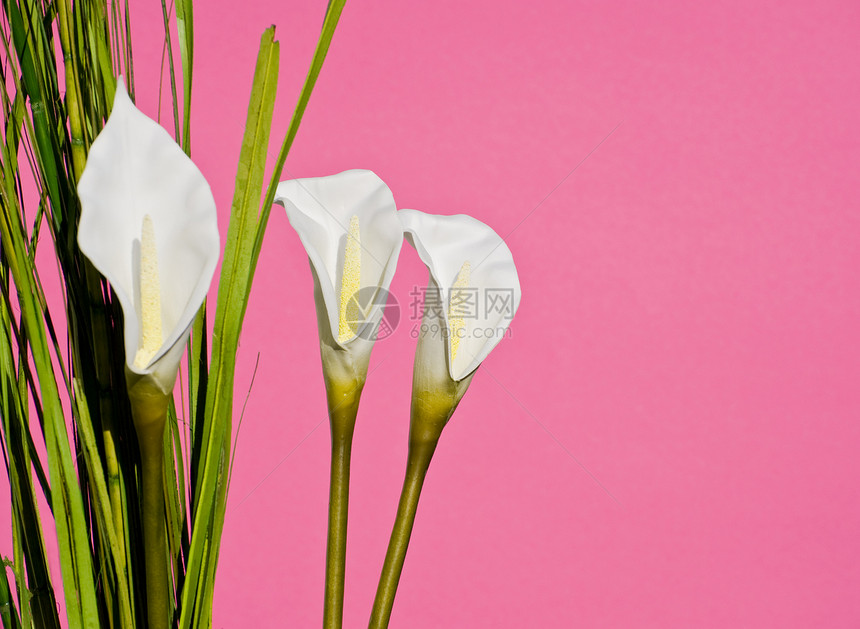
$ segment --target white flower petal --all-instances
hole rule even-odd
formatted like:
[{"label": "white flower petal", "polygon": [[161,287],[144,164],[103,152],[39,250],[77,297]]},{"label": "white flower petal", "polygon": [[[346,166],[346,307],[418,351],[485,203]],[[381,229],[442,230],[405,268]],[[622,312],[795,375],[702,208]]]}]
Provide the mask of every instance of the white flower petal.
[{"label": "white flower petal", "polygon": [[[82,209],[78,237],[80,249],[108,280],[119,298],[124,314],[126,362],[130,371],[137,374],[158,373],[165,378],[174,377],[191,324],[208,291],[220,249],[215,202],[208,184],[198,169],[162,127],[135,108],[128,96],[123,81],[119,78],[112,111],[107,124],[93,143],[78,188]],[[141,229],[145,214],[152,218],[157,250],[161,296],[163,340],[162,347],[144,369],[133,367],[133,361],[140,343],[141,317],[139,286]]]},{"label": "white flower petal", "polygon": [[[444,216],[428,214],[414,210],[400,210],[399,215],[408,239],[413,245],[430,272],[433,282],[439,286],[443,317],[448,330],[447,347],[448,369],[450,377],[459,381],[474,371],[503,337],[520,303],[521,290],[511,252],[502,239],[487,225],[467,215]],[[474,311],[460,321],[464,324],[455,356],[451,360],[451,324],[448,307],[452,287],[466,261],[471,267],[466,291],[476,299]]]},{"label": "white flower petal", "polygon": [[[334,342],[339,346],[345,348],[356,340],[356,336],[344,341],[339,340],[340,296],[347,236],[352,217],[358,217],[360,236],[360,288],[376,287],[388,290],[402,245],[403,233],[392,194],[388,188],[373,172],[365,170],[350,170],[332,176],[291,180],[279,184],[274,200],[285,207],[288,218],[305,248],[319,281],[323,304],[317,304],[317,309],[324,306]],[[376,306],[369,315],[368,321],[378,322],[382,314],[382,306]]]}]

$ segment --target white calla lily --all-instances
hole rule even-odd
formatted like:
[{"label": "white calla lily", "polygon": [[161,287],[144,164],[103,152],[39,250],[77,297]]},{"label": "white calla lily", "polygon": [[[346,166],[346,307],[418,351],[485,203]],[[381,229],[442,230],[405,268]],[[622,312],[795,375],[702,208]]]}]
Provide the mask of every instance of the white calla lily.
[{"label": "white calla lily", "polygon": [[467,215],[442,216],[427,214],[413,210],[401,210],[399,214],[407,239],[416,249],[430,274],[414,364],[407,467],[402,492],[369,623],[370,629],[381,629],[388,626],[399,581],[406,555],[423,483],[442,432],[469,386],[476,370],[505,334],[520,302],[521,290],[511,252],[500,237],[487,225]]},{"label": "white calla lily", "polygon": [[110,283],[123,308],[127,387],[141,456],[141,487],[149,629],[168,629],[170,622],[168,555],[164,509],[163,464],[163,439],[168,409],[179,366],[194,319],[208,291],[214,273],[220,248],[215,203],[204,176],[162,127],[139,111],[132,103],[122,82],[119,78],[111,114],[105,126],[92,145],[77,188],[82,208],[77,240],[82,251]]},{"label": "white calla lily", "polygon": [[162,127],[139,111],[130,100],[123,82],[119,78],[111,115],[104,128],[93,143],[78,188],[82,211],[78,233],[78,243],[83,252],[110,283],[123,308],[126,363],[129,382],[143,379],[166,395],[172,391],[177,371],[194,318],[208,292],[220,249],[215,202],[208,184],[198,169]]},{"label": "white calla lily", "polygon": [[452,380],[459,381],[475,371],[505,334],[520,303],[521,289],[511,252],[502,239],[487,225],[467,215],[440,216],[412,210],[401,210],[399,214],[407,237],[429,270],[430,280],[427,295],[434,303],[425,302],[425,309],[436,306],[429,316],[438,318],[443,333],[436,335],[444,346],[444,352],[433,352],[434,358],[444,356],[448,374]]},{"label": "white calla lily", "polygon": [[332,176],[284,181],[277,188],[275,201],[283,206],[308,255],[313,273],[323,366],[328,384],[348,386],[364,381],[370,355],[402,244],[403,232],[391,191],[373,172],[365,170],[350,170]]},{"label": "white calla lily", "polygon": [[277,188],[275,201],[283,206],[309,257],[314,281],[314,294],[332,439],[329,515],[323,625],[328,628],[342,626],[351,447],[360,397],[366,379],[369,360],[388,296],[388,291],[402,245],[403,231],[390,189],[373,173],[366,170],[351,170],[327,177],[299,179],[282,182]]}]

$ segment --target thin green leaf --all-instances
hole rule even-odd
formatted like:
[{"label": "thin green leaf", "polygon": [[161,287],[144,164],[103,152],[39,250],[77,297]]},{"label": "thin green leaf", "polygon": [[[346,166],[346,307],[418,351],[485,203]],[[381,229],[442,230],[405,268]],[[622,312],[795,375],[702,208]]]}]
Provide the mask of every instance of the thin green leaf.
[{"label": "thin green leaf", "polygon": [[186,153],[190,155],[190,115],[192,90],[193,58],[193,47],[194,43],[193,32],[193,0],[176,0],[176,11],[177,27],[183,75],[183,108],[182,139],[181,144]]},{"label": "thin green leaf", "polygon": [[261,249],[264,234],[276,191],[287,156],[298,131],[300,124],[326,57],[336,28],[346,2],[346,0],[330,0],[327,9],[321,34],[302,91],[300,95],[278,157],[263,204],[251,261],[249,267],[249,285],[254,274]]},{"label": "thin green leaf", "polygon": [[0,620],[2,620],[4,629],[19,629],[21,622],[17,609],[15,607],[15,602],[12,596],[7,577],[4,564],[2,574],[2,579],[0,579]]},{"label": "thin green leaf", "polygon": [[221,491],[225,457],[229,455],[230,421],[235,355],[241,321],[247,301],[247,277],[244,266],[250,256],[257,224],[258,203],[262,186],[278,73],[278,45],[274,38],[274,28],[269,28],[263,34],[256,65],[245,133],[240,154],[235,193],[220,280],[213,346],[213,365],[206,393],[206,420],[202,427],[194,424],[194,439],[196,456],[192,461],[192,472],[195,482],[192,499],[193,523],[186,579],[182,594],[180,628],[190,627],[194,616],[199,625],[206,626],[211,611],[200,607],[212,585],[205,579],[217,557],[213,550],[221,540],[212,536],[213,525],[217,499]]},{"label": "thin green leaf", "polygon": [[89,471],[94,491],[93,502],[99,527],[103,533],[102,537],[107,539],[107,549],[110,553],[110,560],[103,563],[112,574],[113,584],[118,591],[118,600],[121,622],[118,626],[131,628],[135,626],[132,614],[132,604],[129,590],[124,548],[120,545],[114,524],[113,513],[107,485],[102,474],[103,468],[91,422],[83,388],[79,381],[75,379],[73,397],[84,454],[84,461]]},{"label": "thin green leaf", "polygon": [[[162,10],[162,15],[165,35],[164,44],[164,53],[168,62],[172,103],[172,109],[174,125],[174,137],[178,140],[180,137],[180,120],[178,110],[178,100],[176,86],[175,66],[172,45],[170,29],[170,17],[167,5],[166,0],[161,0]],[[159,108],[160,106],[160,97],[159,99]]]},{"label": "thin green leaf", "polygon": [[93,578],[92,561],[82,499],[67,438],[64,413],[53,370],[52,357],[48,347],[35,271],[30,264],[23,236],[25,232],[15,209],[5,205],[0,220],[0,233],[4,257],[18,290],[18,299],[40,385],[45,420],[44,425],[61,567],[65,576],[64,585],[67,607],[71,622],[83,627],[97,627],[98,609]]}]

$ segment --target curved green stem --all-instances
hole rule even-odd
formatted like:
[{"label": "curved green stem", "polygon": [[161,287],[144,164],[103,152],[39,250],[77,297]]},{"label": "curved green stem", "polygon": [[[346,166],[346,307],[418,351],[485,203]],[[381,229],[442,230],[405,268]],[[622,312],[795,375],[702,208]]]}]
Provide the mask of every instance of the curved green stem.
[{"label": "curved green stem", "polygon": [[353,437],[357,412],[358,400],[356,395],[355,401],[330,410],[330,416],[332,443],[331,466],[325,589],[323,625],[325,629],[337,629],[342,628],[348,512],[350,464]]},{"label": "curved green stem", "polygon": [[378,586],[369,625],[369,629],[378,629],[388,627],[396,593],[409,544],[421,491],[434,452],[438,442],[438,435],[436,438],[424,441],[410,440],[406,472],[395,521]]},{"label": "curved green stem", "polygon": [[424,322],[430,324],[423,326],[416,351],[410,419],[409,445],[406,474],[398,508],[375,599],[369,625],[370,629],[376,629],[388,627],[396,593],[409,543],[419,500],[425,477],[442,432],[468,387],[475,372],[458,381],[451,380],[445,365],[445,345],[427,331],[438,325],[434,309],[425,309]]}]

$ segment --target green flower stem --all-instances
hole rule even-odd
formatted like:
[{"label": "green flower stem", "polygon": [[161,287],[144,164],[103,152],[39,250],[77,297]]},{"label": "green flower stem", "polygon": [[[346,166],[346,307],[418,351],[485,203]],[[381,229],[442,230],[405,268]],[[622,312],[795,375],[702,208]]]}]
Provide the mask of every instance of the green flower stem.
[{"label": "green flower stem", "polygon": [[142,517],[144,537],[148,629],[169,629],[170,623],[168,556],[166,532],[163,475],[163,447],[164,431],[170,397],[159,390],[144,378],[136,384],[129,386],[129,395],[132,405],[132,411],[140,449],[142,472]]},{"label": "green flower stem", "polygon": [[427,439],[417,440],[410,436],[406,473],[395,521],[383,567],[372,611],[369,628],[374,629],[388,627],[396,593],[409,544],[419,500],[425,477],[438,442],[438,435]]},{"label": "green flower stem", "polygon": [[323,625],[325,629],[338,629],[342,627],[347,534],[350,466],[352,444],[360,392],[360,386],[357,391],[346,392],[338,402],[337,395],[329,395],[329,409],[332,442],[330,488],[324,608]]},{"label": "green flower stem", "polygon": [[161,440],[152,438],[152,447],[141,447],[142,471],[144,541],[146,545],[145,556],[149,629],[166,629],[169,625],[167,558],[165,519],[164,491],[162,479],[163,460]]},{"label": "green flower stem", "polygon": [[409,543],[419,500],[425,477],[442,432],[472,380],[474,372],[457,382],[449,377],[445,363],[445,347],[425,331],[439,324],[433,321],[434,310],[425,310],[424,321],[430,323],[419,338],[414,366],[407,467],[399,504],[372,611],[369,629],[387,628]]}]

